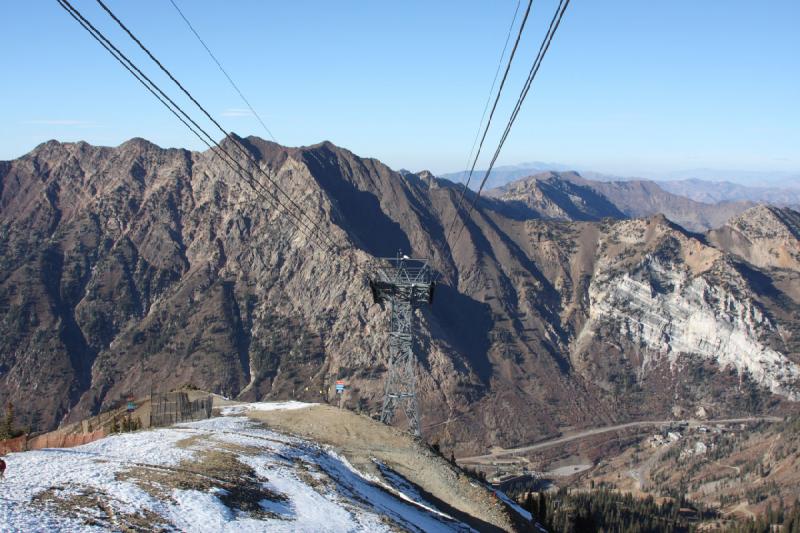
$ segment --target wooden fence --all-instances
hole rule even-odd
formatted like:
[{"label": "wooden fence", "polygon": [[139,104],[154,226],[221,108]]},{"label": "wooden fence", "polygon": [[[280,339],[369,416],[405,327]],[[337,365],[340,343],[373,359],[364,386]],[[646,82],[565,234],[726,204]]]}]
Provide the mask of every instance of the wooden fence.
[{"label": "wooden fence", "polygon": [[187,392],[171,392],[160,394],[151,394],[150,427],[161,427],[183,422],[206,419],[211,417],[213,399],[210,395],[190,402]]},{"label": "wooden fence", "polygon": [[[78,429],[58,430],[33,437],[26,435],[0,442],[0,456],[7,453],[48,448],[66,448],[83,445],[100,439],[108,435],[119,420],[123,419],[124,415],[119,416],[115,414],[110,418],[106,419],[102,428],[91,431],[86,431],[91,425],[85,420]],[[163,394],[151,394],[150,427],[168,426],[177,423],[210,418],[212,413],[213,397],[209,395],[190,402],[187,392],[172,392]]]}]

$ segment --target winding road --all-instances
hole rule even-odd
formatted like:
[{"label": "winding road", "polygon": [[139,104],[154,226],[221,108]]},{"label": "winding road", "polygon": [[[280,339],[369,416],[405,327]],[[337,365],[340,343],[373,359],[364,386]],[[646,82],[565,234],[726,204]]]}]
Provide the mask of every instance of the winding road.
[{"label": "winding road", "polygon": [[781,422],[784,418],[771,416],[751,417],[707,420],[673,420],[639,421],[587,429],[552,439],[520,447],[508,449],[497,449],[485,455],[457,458],[458,464],[481,464],[490,463],[497,458],[540,450],[576,440],[605,433],[640,427],[660,427],[678,424],[686,424],[691,427],[707,425],[735,423],[770,422]]}]

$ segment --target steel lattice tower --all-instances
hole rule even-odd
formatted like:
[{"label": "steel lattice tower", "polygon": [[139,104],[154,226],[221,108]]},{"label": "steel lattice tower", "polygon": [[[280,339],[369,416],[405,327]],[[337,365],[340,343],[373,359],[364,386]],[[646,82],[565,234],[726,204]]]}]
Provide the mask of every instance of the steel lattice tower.
[{"label": "steel lattice tower", "polygon": [[398,256],[397,258],[382,258],[374,267],[370,282],[370,287],[375,302],[382,305],[388,301],[391,307],[391,321],[389,335],[389,354],[388,375],[385,382],[385,391],[380,421],[391,425],[397,407],[402,405],[408,420],[410,433],[420,437],[420,416],[416,393],[415,359],[413,349],[415,308],[432,303],[434,288],[434,284],[431,279],[431,270],[426,260]]}]

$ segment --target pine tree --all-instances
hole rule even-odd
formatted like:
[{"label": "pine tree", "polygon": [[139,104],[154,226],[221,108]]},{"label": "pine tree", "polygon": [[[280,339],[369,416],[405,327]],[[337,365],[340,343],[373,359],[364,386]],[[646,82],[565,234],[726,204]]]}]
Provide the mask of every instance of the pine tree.
[{"label": "pine tree", "polygon": [[538,510],[537,515],[541,524],[546,524],[548,519],[547,506],[547,499],[545,494],[539,494],[538,499]]},{"label": "pine tree", "polygon": [[525,500],[523,504],[523,508],[531,513],[534,518],[536,518],[536,510],[534,509],[534,505],[532,492],[527,492],[525,496]]},{"label": "pine tree", "polygon": [[5,417],[3,423],[1,428],[0,426],[0,439],[8,439],[14,437],[14,410],[12,402],[8,402],[6,409]]}]

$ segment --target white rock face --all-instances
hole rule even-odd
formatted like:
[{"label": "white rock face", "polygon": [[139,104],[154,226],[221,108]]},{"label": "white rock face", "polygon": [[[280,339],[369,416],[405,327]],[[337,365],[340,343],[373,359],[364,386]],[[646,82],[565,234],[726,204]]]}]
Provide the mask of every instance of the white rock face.
[{"label": "white rock face", "polygon": [[748,373],[751,378],[771,391],[795,401],[800,400],[800,368],[783,354],[761,343],[765,333],[776,331],[776,327],[750,299],[738,296],[718,285],[712,285],[702,275],[690,277],[687,270],[648,256],[634,272],[609,277],[597,276],[590,286],[590,317],[579,336],[576,346],[587,346],[601,323],[618,325],[620,337],[641,347],[644,357],[641,372],[645,373],[658,361],[666,356],[674,367],[680,355],[693,355],[716,361],[721,368],[734,367],[740,374]]}]

